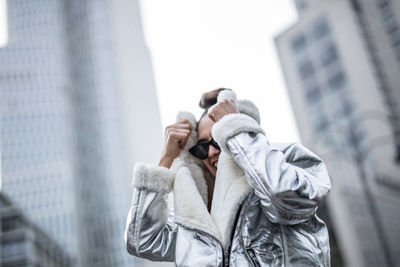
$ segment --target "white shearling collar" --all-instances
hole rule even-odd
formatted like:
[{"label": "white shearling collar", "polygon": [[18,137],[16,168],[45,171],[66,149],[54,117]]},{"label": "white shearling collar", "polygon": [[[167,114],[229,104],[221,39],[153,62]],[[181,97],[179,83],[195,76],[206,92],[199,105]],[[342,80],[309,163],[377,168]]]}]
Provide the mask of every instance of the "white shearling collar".
[{"label": "white shearling collar", "polygon": [[[241,168],[237,165],[230,153],[227,149],[222,149],[218,163],[218,167],[213,195],[213,199],[210,214],[207,209],[207,186],[204,174],[209,171],[204,169],[203,164],[200,160],[194,158],[188,151],[197,141],[197,132],[192,130],[185,147],[181,152],[179,159],[175,160],[171,169],[176,175],[173,188],[174,196],[174,208],[175,218],[177,222],[188,227],[205,232],[213,236],[220,241],[225,249],[230,245],[230,240],[238,210],[244,199],[252,190],[246,181],[245,174]],[[213,137],[225,140],[233,132],[226,129],[231,128],[239,128],[242,130],[250,130],[258,132],[263,132],[259,126],[260,120],[259,112],[257,108],[251,101],[245,100],[236,100],[236,94],[231,90],[222,90],[218,96],[218,102],[224,99],[233,99],[238,107],[240,114],[236,114],[235,118],[240,119],[235,122],[231,120],[224,120],[228,123],[215,123],[216,137],[213,130]],[[177,120],[187,119],[191,124],[194,130],[196,126],[196,121],[194,116],[189,112],[179,112],[177,116]],[[228,127],[227,124],[235,123],[234,127]]]},{"label": "white shearling collar", "polygon": [[[207,209],[207,185],[204,175],[206,171],[202,166],[202,162],[195,159],[189,154],[188,150],[191,146],[191,144],[195,144],[197,139],[196,132],[192,131],[186,146],[181,152],[179,158],[175,160],[171,169],[176,174],[173,188],[174,196],[174,210],[176,222],[193,229],[196,229],[207,233],[213,236],[222,244],[224,248],[227,248],[231,242],[230,237],[234,227],[234,223],[239,207],[246,196],[251,192],[251,188],[247,183],[243,170],[238,166],[229,152],[222,151],[219,157],[218,166],[211,209],[211,215]],[[178,118],[183,119],[190,113],[180,113]]]}]

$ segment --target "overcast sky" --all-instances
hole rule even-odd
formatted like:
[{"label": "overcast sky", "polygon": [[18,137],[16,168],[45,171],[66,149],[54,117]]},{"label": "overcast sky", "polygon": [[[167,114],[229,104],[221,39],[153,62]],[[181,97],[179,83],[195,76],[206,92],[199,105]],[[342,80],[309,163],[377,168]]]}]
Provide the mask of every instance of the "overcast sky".
[{"label": "overcast sky", "polygon": [[[300,142],[273,40],[276,35],[294,23],[297,17],[293,0],[200,0],[141,0],[142,16],[145,35],[152,57],[163,127],[174,122],[177,111],[182,110],[192,111],[197,117],[202,113],[197,104],[202,93],[219,87],[227,87],[235,90],[239,98],[251,99],[259,108],[261,115],[261,123],[271,142]],[[4,0],[0,0],[0,46],[6,42]]]},{"label": "overcast sky", "polygon": [[187,110],[193,112],[197,117],[202,113],[197,104],[202,93],[219,87],[227,87],[235,90],[238,97],[251,100],[259,107],[261,115],[261,123],[271,142],[283,141],[288,142],[292,141],[299,142],[299,138],[274,44],[274,37],[295,22],[297,16],[293,0],[278,0],[272,1],[256,0],[143,0],[141,2],[145,34],[152,56],[162,118],[164,126],[174,122],[177,110]]}]

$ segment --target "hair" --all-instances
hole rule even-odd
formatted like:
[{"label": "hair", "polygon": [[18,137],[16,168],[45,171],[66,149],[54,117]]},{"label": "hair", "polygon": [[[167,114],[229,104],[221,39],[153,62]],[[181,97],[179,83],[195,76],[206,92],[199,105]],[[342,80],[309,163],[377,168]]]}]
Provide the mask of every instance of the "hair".
[{"label": "hair", "polygon": [[218,88],[211,91],[203,93],[199,103],[199,106],[204,109],[204,111],[201,116],[199,120],[196,123],[196,131],[198,131],[198,126],[202,118],[207,115],[208,111],[208,109],[212,106],[217,103],[218,94],[223,90],[232,90],[228,88]]}]

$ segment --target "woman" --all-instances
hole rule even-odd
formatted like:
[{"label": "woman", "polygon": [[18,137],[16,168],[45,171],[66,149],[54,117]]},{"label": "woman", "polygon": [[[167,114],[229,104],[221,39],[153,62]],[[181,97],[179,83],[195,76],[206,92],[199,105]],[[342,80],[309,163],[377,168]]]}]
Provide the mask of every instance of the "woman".
[{"label": "woman", "polygon": [[[259,124],[258,109],[249,101],[237,101],[233,91],[219,89],[206,94],[201,103],[202,107],[208,108],[197,125],[191,113],[179,113],[178,122],[166,128],[166,140],[163,154],[158,166],[139,163],[135,166],[133,182],[134,190],[132,206],[128,216],[125,237],[128,252],[133,255],[156,261],[168,261],[175,262],[177,266],[330,266],[328,233],[325,225],[315,214],[318,205],[325,197],[330,189],[330,180],[325,166],[321,159],[300,144],[270,144]],[[174,212],[168,215],[167,194],[173,190],[174,195]]]}]

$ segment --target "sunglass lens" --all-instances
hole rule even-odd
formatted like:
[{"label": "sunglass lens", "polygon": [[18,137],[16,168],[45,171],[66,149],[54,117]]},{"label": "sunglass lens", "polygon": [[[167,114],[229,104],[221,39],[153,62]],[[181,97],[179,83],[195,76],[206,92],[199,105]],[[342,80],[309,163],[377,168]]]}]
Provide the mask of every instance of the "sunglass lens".
[{"label": "sunglass lens", "polygon": [[212,139],[211,141],[211,145],[218,150],[220,150],[221,152],[221,150],[218,144]]},{"label": "sunglass lens", "polygon": [[208,156],[208,145],[206,144],[198,144],[189,149],[189,151],[190,153],[197,158],[201,159],[202,160],[206,159]]}]

